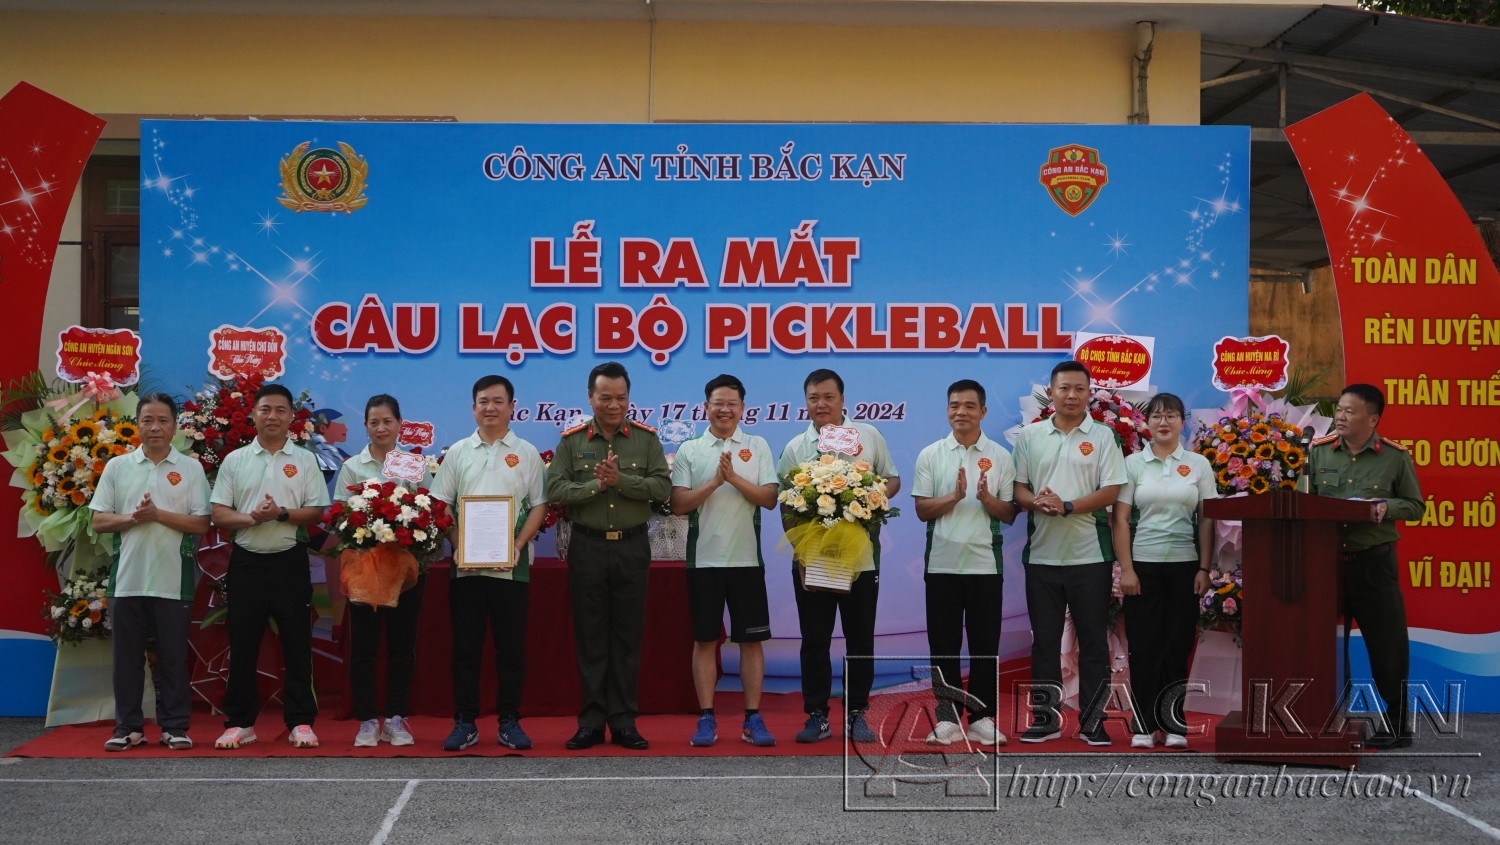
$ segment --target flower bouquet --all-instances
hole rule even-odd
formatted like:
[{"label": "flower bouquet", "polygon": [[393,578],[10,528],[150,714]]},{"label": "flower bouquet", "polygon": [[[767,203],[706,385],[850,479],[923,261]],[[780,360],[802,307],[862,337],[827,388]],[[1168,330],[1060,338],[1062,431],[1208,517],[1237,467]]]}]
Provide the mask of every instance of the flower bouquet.
[{"label": "flower bouquet", "polygon": [[15,399],[18,403],[39,405],[7,419],[13,427],[5,432],[6,458],[15,468],[10,484],[23,490],[19,536],[34,536],[52,556],[54,565],[71,549],[74,559],[81,562],[108,556],[92,530],[92,515],[89,506],[107,461],[136,449],[141,443],[135,417],[137,394],[119,391],[106,374],[77,388],[72,385],[46,385],[38,373],[28,381],[41,389]]},{"label": "flower bouquet", "polygon": [[69,643],[76,644],[87,639],[106,639],[110,637],[112,625],[107,595],[109,580],[107,571],[97,571],[89,573],[77,572],[65,582],[58,593],[47,592],[47,605],[43,610],[43,617],[49,620],[48,635],[56,644]]},{"label": "flower bouquet", "polygon": [[426,488],[409,489],[391,482],[378,483],[372,480],[348,488],[353,494],[347,502],[335,502],[325,513],[323,523],[338,540],[334,550],[340,554],[342,590],[350,600],[375,607],[395,607],[402,591],[412,587],[429,562],[439,555],[444,537],[454,523],[446,504],[430,495]]},{"label": "flower bouquet", "polygon": [[[1127,456],[1144,448],[1150,442],[1151,436],[1147,421],[1142,411],[1115,391],[1097,388],[1089,400],[1088,413],[1092,419],[1112,429],[1123,454]],[[1030,421],[1035,422],[1050,418],[1056,411],[1044,392],[1034,394],[1034,399],[1040,407]]]},{"label": "flower bouquet", "polygon": [[[185,442],[183,450],[197,459],[203,467],[210,483],[215,479],[218,468],[229,453],[253,440],[256,436],[252,415],[255,394],[265,382],[260,375],[240,376],[232,381],[217,380],[195,393],[192,399],[184,402],[178,419],[179,433]],[[288,439],[296,445],[307,447],[312,443],[317,425],[309,394],[304,390],[293,405],[293,420],[288,429]]]},{"label": "flower bouquet", "polygon": [[875,474],[867,461],[847,461],[825,453],[816,460],[801,462],[780,480],[784,490],[778,495],[784,511],[796,524],[785,533],[785,542],[791,549],[795,561],[803,567],[803,585],[808,589],[847,593],[859,572],[873,560],[873,547],[869,531],[899,514],[886,497],[886,480]]},{"label": "flower bouquet", "polygon": [[1307,460],[1303,429],[1275,412],[1252,409],[1242,416],[1222,416],[1214,423],[1199,422],[1189,446],[1207,459],[1214,473],[1219,493],[1223,495],[1242,493],[1261,494],[1273,489],[1294,489]]},{"label": "flower bouquet", "polygon": [[1225,630],[1233,634],[1236,644],[1240,643],[1242,588],[1242,579],[1239,570],[1231,573],[1213,573],[1210,590],[1201,597],[1199,624],[1200,631]]}]

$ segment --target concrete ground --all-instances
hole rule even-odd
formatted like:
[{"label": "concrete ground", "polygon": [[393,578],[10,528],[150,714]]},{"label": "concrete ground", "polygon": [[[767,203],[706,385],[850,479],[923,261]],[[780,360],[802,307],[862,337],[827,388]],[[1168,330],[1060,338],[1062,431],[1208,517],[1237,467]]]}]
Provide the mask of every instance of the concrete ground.
[{"label": "concrete ground", "polygon": [[[863,790],[869,770],[843,758],[439,759],[153,759],[62,760],[0,759],[0,843],[231,843],[319,845],[323,843],[683,843],[716,842],[794,843],[1019,842],[1358,842],[1446,843],[1500,841],[1500,716],[1468,716],[1461,740],[1421,739],[1413,751],[1465,756],[1385,756],[1366,760],[1352,788],[1337,770],[1288,769],[1280,796],[1246,797],[1251,781],[1230,781],[1240,797],[1224,797],[1226,776],[1281,773],[1276,767],[1224,764],[1197,755],[1141,757],[1111,755],[1002,757],[996,790],[981,798],[948,797],[941,786],[898,783],[895,798],[867,798]],[[40,719],[0,719],[0,753],[42,734]],[[1048,774],[1045,781],[1015,781],[1014,766],[1025,774]],[[1193,775],[1191,790],[1170,780],[1157,775]],[[978,801],[987,811],[940,811]],[[1389,778],[1411,777],[1404,796]],[[1312,782],[1301,776],[1310,772],[1339,779]]]}]

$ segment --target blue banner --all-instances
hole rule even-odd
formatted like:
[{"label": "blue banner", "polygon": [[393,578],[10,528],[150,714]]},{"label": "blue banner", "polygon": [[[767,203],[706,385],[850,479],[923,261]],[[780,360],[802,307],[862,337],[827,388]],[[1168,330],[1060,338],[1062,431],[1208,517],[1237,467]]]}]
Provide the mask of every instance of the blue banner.
[{"label": "blue banner", "polygon": [[[370,394],[394,393],[409,420],[433,423],[439,447],[472,433],[469,387],[482,374],[501,372],[517,383],[517,431],[543,451],[555,447],[561,427],[586,412],[586,373],[600,360],[619,360],[631,370],[635,419],[659,428],[668,447],[704,429],[702,384],[726,371],[748,386],[746,428],[779,449],[806,426],[801,379],[814,368],[832,367],[845,378],[848,414],[880,427],[906,484],[896,504],[906,511],[884,531],[878,654],[924,654],[923,538],[909,498],[913,463],[922,447],[947,435],[944,387],[960,378],[977,378],[989,391],[986,433],[997,439],[1020,419],[1018,401],[1071,351],[1076,332],[1154,337],[1150,384],[1181,395],[1191,407],[1217,407],[1224,396],[1210,384],[1213,343],[1247,331],[1249,133],[1245,127],[889,125],[527,125],[146,121],[142,126],[141,331],[150,375],[178,389],[197,388],[211,367],[262,366],[346,418],[349,453],[364,445],[359,415]],[[768,655],[768,674],[795,677],[798,624],[778,531],[764,534],[775,641]],[[1024,516],[1007,537],[1006,641],[1012,651],[1029,641],[1019,563]]]}]

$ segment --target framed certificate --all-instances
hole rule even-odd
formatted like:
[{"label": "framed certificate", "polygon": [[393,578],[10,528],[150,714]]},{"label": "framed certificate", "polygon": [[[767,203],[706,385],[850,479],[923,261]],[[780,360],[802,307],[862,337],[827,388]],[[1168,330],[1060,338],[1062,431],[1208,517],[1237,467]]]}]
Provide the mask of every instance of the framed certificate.
[{"label": "framed certificate", "polygon": [[515,532],[515,496],[479,495],[459,497],[458,529],[454,552],[455,566],[460,570],[489,569],[509,570],[516,565]]}]

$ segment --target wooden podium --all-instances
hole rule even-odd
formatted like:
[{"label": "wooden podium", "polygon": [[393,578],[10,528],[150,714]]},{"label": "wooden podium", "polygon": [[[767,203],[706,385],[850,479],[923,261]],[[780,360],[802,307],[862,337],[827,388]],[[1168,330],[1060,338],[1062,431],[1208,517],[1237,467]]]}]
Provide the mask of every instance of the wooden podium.
[{"label": "wooden podium", "polygon": [[[1347,767],[1356,763],[1361,735],[1352,727],[1342,735],[1322,735],[1339,700],[1337,628],[1341,617],[1339,571],[1341,547],[1337,529],[1340,522],[1368,521],[1371,504],[1277,489],[1261,495],[1205,500],[1202,512],[1209,518],[1243,522],[1242,710],[1229,712],[1217,727],[1215,756],[1218,760]],[[1290,721],[1290,733],[1281,726]]]}]

